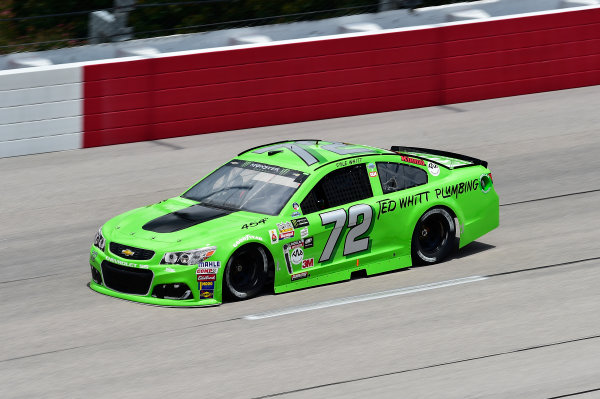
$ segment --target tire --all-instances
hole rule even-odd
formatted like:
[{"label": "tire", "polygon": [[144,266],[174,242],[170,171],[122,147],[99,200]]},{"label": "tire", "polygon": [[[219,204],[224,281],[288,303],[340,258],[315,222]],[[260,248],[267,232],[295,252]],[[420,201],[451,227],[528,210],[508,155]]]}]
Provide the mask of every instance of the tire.
[{"label": "tire", "polygon": [[227,263],[224,275],[224,295],[230,299],[239,300],[243,300],[251,298],[259,294],[262,290],[267,279],[268,265],[268,259],[264,249],[259,246],[248,245],[241,248],[233,254]]},{"label": "tire", "polygon": [[452,215],[445,208],[432,208],[422,215],[415,227],[412,238],[412,254],[413,264],[425,264],[425,265],[438,263],[444,259],[452,252],[456,245],[456,226]]}]

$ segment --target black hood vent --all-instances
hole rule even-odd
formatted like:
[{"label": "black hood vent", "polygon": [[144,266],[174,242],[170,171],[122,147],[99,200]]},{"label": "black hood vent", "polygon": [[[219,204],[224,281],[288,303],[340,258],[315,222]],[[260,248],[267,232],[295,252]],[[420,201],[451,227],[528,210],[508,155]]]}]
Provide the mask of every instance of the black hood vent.
[{"label": "black hood vent", "polygon": [[159,233],[169,233],[178,231],[189,228],[201,223],[225,216],[233,212],[227,210],[209,207],[198,204],[184,209],[167,214],[153,220],[147,223],[142,227],[144,230]]}]

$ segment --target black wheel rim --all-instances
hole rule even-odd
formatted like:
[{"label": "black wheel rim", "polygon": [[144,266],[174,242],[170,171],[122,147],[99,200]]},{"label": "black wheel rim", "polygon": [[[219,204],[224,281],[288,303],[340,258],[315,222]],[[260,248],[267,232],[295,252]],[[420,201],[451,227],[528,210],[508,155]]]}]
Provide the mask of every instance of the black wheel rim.
[{"label": "black wheel rim", "polygon": [[247,293],[253,290],[259,283],[263,267],[264,267],[262,255],[256,250],[247,250],[238,254],[233,260],[229,268],[229,282],[231,287],[236,291],[242,293]]},{"label": "black wheel rim", "polygon": [[447,221],[443,215],[438,214],[434,214],[422,221],[417,232],[418,236],[419,247],[425,256],[435,257],[447,242],[449,229]]}]

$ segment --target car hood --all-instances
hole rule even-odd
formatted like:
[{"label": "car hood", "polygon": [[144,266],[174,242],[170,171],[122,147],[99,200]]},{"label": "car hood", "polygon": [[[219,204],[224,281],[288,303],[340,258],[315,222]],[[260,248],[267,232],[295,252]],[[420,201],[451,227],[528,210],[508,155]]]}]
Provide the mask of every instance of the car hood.
[{"label": "car hood", "polygon": [[110,240],[130,242],[141,240],[147,240],[157,243],[179,243],[178,247],[200,246],[211,245],[225,236],[229,237],[233,241],[248,233],[248,229],[243,229],[245,225],[269,218],[265,215],[242,211],[232,211],[202,205],[180,197],[176,197],[165,201],[127,212],[114,218],[104,226],[105,232]]}]

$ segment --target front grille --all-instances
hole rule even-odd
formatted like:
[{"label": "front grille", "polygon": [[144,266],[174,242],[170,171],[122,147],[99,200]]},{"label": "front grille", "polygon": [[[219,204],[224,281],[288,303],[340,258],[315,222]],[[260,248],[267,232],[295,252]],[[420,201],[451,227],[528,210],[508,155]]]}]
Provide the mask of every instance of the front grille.
[{"label": "front grille", "polygon": [[109,288],[123,293],[139,295],[145,295],[149,292],[153,277],[153,272],[146,269],[140,269],[118,265],[104,260],[101,265],[102,269],[102,273],[105,285]]},{"label": "front grille", "polygon": [[[155,253],[154,251],[128,246],[123,245],[115,242],[110,242],[110,251],[114,254],[118,256],[126,259],[139,260],[148,260],[152,258]],[[123,254],[123,250],[129,250],[133,252],[133,254],[129,256]]]}]

